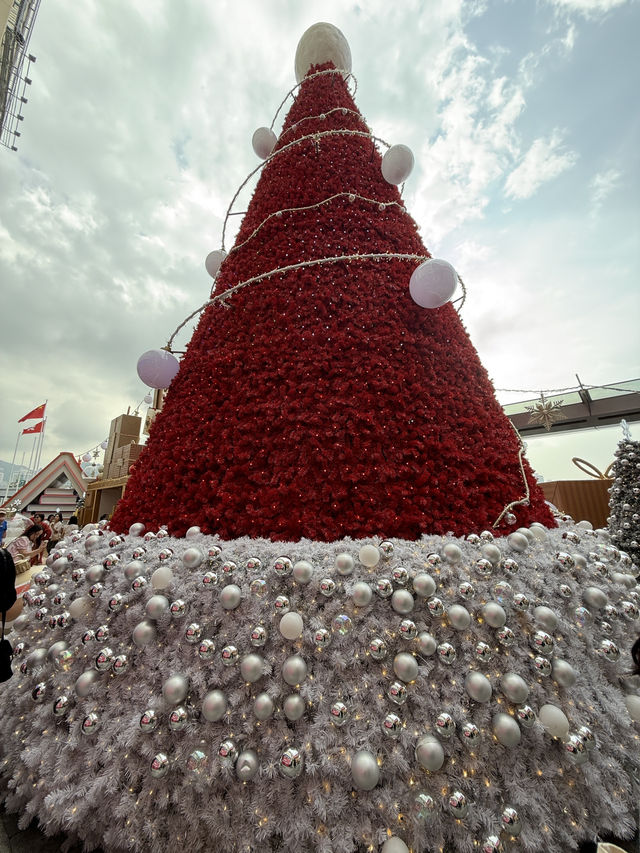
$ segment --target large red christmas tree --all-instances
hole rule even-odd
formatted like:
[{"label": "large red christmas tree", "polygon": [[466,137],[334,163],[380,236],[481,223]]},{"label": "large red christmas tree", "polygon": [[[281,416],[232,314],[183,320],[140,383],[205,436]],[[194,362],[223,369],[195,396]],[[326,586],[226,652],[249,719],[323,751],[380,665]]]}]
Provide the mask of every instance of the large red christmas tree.
[{"label": "large red christmas tree", "polygon": [[[218,303],[205,309],[111,525],[121,531],[138,520],[152,527],[167,523],[171,532],[181,536],[191,524],[229,540],[244,535],[294,541],[304,537],[320,540],[377,535],[416,538],[425,533],[461,535],[491,527],[507,504],[524,496],[525,487],[518,457],[519,440],[495,398],[492,385],[452,303],[427,311],[411,300],[408,284],[418,260],[356,257],[301,267],[268,276],[233,293],[229,308]],[[286,119],[273,155],[265,166],[235,243],[217,276],[217,293],[263,273],[316,259],[369,254],[427,254],[397,189],[381,175],[381,157],[340,73],[317,74],[332,65],[312,66]],[[517,520],[500,528],[503,533],[536,520],[553,526],[552,517],[525,461],[530,503],[517,507]]]}]

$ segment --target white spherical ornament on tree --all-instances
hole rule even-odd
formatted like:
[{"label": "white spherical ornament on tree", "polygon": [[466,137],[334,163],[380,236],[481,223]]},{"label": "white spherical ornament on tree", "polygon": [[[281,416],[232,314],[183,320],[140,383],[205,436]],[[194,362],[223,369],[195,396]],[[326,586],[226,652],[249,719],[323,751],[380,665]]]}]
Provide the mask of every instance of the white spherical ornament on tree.
[{"label": "white spherical ornament on tree", "polygon": [[521,741],[521,731],[519,726],[515,719],[508,714],[504,713],[499,713],[494,716],[492,721],[493,733],[500,743],[508,747],[516,746]]},{"label": "white spherical ornament on tree", "polygon": [[292,641],[298,639],[302,633],[304,625],[303,619],[301,615],[294,611],[290,611],[283,615],[280,621],[279,626],[280,632],[284,638]]},{"label": "white spherical ornament on tree", "polygon": [[549,704],[545,704],[539,709],[538,718],[540,722],[548,733],[556,737],[565,737],[569,730],[569,722],[566,716],[561,709],[556,706]]},{"label": "white spherical ornament on tree", "polygon": [[270,155],[277,142],[277,138],[274,132],[270,128],[264,127],[259,127],[254,133],[252,137],[252,147],[257,156],[263,159],[267,159]]},{"label": "white spherical ornament on tree", "polygon": [[403,840],[395,836],[392,836],[385,841],[381,849],[381,853],[409,853],[409,849]]},{"label": "white spherical ornament on tree", "polygon": [[293,576],[297,583],[302,584],[308,584],[313,574],[313,565],[307,561],[302,560],[295,563],[293,567]]},{"label": "white spherical ornament on tree", "polygon": [[298,694],[290,694],[284,701],[283,706],[283,710],[286,718],[291,721],[297,721],[303,716],[305,709],[305,703],[303,698]]},{"label": "white spherical ornament on tree", "polygon": [[307,675],[307,665],[303,658],[299,655],[294,655],[286,659],[282,667],[282,675],[285,682],[291,686],[296,686],[306,679]]},{"label": "white spherical ornament on tree", "polygon": [[359,750],[354,754],[351,764],[351,770],[353,781],[356,787],[361,790],[370,791],[378,784],[380,772],[376,757],[370,752],[366,750]]},{"label": "white spherical ornament on tree", "polygon": [[363,582],[359,582],[355,584],[351,594],[353,601],[356,606],[361,607],[368,605],[372,601],[373,592],[369,584]]},{"label": "white spherical ornament on tree", "polygon": [[303,34],[298,44],[295,57],[295,70],[296,80],[299,84],[312,66],[332,62],[336,69],[349,73],[352,66],[351,53],[348,42],[342,32],[332,24],[320,22],[308,28]]},{"label": "white spherical ornament on tree", "polygon": [[419,739],[415,749],[415,757],[420,766],[424,769],[434,772],[440,769],[444,762],[444,750],[439,740],[432,735],[424,735]]},{"label": "white spherical ornament on tree", "polygon": [[568,688],[574,685],[577,679],[577,674],[573,667],[565,660],[558,658],[554,658],[552,662],[552,677],[557,683],[563,687]]},{"label": "white spherical ornament on tree", "polygon": [[262,677],[264,660],[260,655],[254,653],[250,653],[243,658],[240,665],[241,674],[245,682],[252,683],[256,682]]},{"label": "white spherical ornament on tree", "polygon": [[624,702],[631,719],[635,722],[640,722],[640,696],[630,694],[624,697]]},{"label": "white spherical ornament on tree", "polygon": [[155,591],[167,589],[171,585],[174,576],[171,569],[167,566],[162,566],[153,572],[150,580]]},{"label": "white spherical ornament on tree", "polygon": [[359,553],[359,560],[364,566],[373,567],[377,565],[380,560],[380,553],[378,547],[368,544],[361,547]]},{"label": "white spherical ornament on tree", "polygon": [[403,652],[396,655],[393,662],[393,668],[396,675],[401,681],[408,683],[413,681],[417,678],[418,672],[418,664],[416,658],[407,652]]},{"label": "white spherical ornament on tree", "polygon": [[517,674],[512,672],[508,672],[503,675],[500,682],[501,689],[509,701],[518,704],[525,702],[529,693],[529,687],[522,677]]},{"label": "white spherical ornament on tree", "polygon": [[173,354],[163,349],[156,349],[145,352],[139,359],[137,365],[138,376],[144,384],[152,388],[161,389],[167,388],[179,370],[179,363]]},{"label": "white spherical ornament on tree", "polygon": [[536,622],[543,627],[546,632],[553,632],[557,626],[558,622],[558,618],[554,611],[545,606],[539,606],[534,609],[534,618]]},{"label": "white spherical ornament on tree", "polygon": [[264,693],[259,694],[254,701],[253,708],[256,718],[261,721],[265,721],[271,717],[275,709],[274,702],[268,694],[263,692]]},{"label": "white spherical ornament on tree", "polygon": [[471,622],[471,617],[469,611],[461,605],[453,604],[448,608],[447,613],[448,619],[451,625],[455,630],[462,631],[467,629]]},{"label": "white spherical ornament on tree", "polygon": [[413,580],[413,588],[417,595],[423,598],[429,598],[436,592],[436,584],[433,578],[429,575],[424,573],[419,573]]},{"label": "white spherical ornament on tree", "polygon": [[227,710],[227,700],[223,692],[219,690],[213,690],[206,694],[202,703],[202,715],[207,721],[216,722],[220,720],[225,714]]},{"label": "white spherical ornament on tree", "polygon": [[473,670],[467,674],[465,681],[465,689],[471,698],[478,702],[488,702],[492,694],[492,687],[490,681],[482,674]]},{"label": "white spherical ornament on tree", "polygon": [[152,620],[159,620],[169,609],[169,601],[165,596],[159,595],[153,595],[148,601],[145,607],[145,611],[148,618]]},{"label": "white spherical ornament on tree", "polygon": [[381,170],[384,178],[389,184],[398,185],[406,181],[413,169],[414,163],[414,156],[411,150],[408,146],[402,144],[398,144],[390,147],[384,155],[382,159]]},{"label": "white spherical ornament on tree", "polygon": [[163,685],[163,696],[166,702],[173,705],[183,702],[187,695],[189,687],[189,682],[188,678],[182,675],[177,674],[166,679]]},{"label": "white spherical ornament on tree", "polygon": [[412,299],[420,306],[424,308],[433,309],[443,306],[449,301],[455,292],[458,282],[457,274],[454,268],[448,262],[438,259],[427,259],[414,270],[410,279],[409,288]]},{"label": "white spherical ornament on tree", "polygon": [[219,250],[214,250],[208,254],[205,260],[205,266],[206,270],[211,277],[215,278],[222,264],[226,257],[226,252],[221,249]]},{"label": "white spherical ornament on tree", "polygon": [[407,589],[399,589],[394,591],[391,598],[391,604],[394,611],[400,614],[405,615],[411,613],[414,608],[414,600],[412,595]]},{"label": "white spherical ornament on tree", "polygon": [[506,611],[496,602],[489,601],[484,607],[482,612],[486,621],[491,627],[500,628],[506,624]]}]

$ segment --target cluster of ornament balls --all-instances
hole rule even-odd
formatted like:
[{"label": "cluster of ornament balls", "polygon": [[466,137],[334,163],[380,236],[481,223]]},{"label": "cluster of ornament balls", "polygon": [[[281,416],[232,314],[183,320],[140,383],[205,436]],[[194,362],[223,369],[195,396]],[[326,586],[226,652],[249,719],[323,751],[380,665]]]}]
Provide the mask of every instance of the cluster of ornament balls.
[{"label": "cluster of ornament balls", "polygon": [[633,559],[640,559],[640,542],[637,537],[640,530],[640,442],[627,442],[617,448],[614,454],[616,458],[613,468],[614,480],[609,490],[611,497],[611,509],[617,509],[607,518],[612,541],[626,550]]},{"label": "cluster of ornament balls", "polygon": [[[398,629],[401,637],[417,640],[421,654],[436,655],[443,664],[453,664],[457,650],[448,642],[438,643],[427,631],[419,635],[415,623],[408,617],[415,603],[407,583],[425,601],[432,616],[444,615],[444,603],[435,596],[436,584],[428,573],[420,572],[413,577],[399,565],[373,583],[357,582],[350,594],[356,606],[367,606],[376,591],[403,618]],[[587,760],[588,751],[595,747],[595,737],[586,725],[570,735],[567,717],[557,706],[544,705],[537,716],[547,731],[563,740],[569,760],[578,765]],[[56,573],[71,567],[72,580],[89,583],[89,597],[101,596],[103,575],[121,562],[117,553],[109,553],[101,564],[86,569],[72,567],[75,550],[60,548],[53,552],[48,560]],[[549,659],[555,645],[551,634],[539,628],[531,635],[535,669],[568,687],[575,681],[576,673],[566,661]],[[221,547],[212,545],[205,555],[199,547],[189,546],[182,555],[183,565],[195,570],[207,560],[202,582],[205,588],[218,585],[218,574],[230,581],[237,566],[230,560],[223,561]],[[414,754],[419,765],[434,773],[445,763],[441,738],[451,736],[456,724],[448,712],[439,713],[435,725],[439,738],[427,733],[418,739]],[[156,639],[155,621],[168,611],[174,619],[185,617],[187,606],[185,600],[170,601],[156,593],[146,602],[146,618],[133,629],[133,642],[140,647]],[[182,731],[190,717],[184,703],[189,691],[189,678],[174,674],[163,682],[162,695],[170,710],[168,722],[171,731]],[[95,657],[95,669],[80,674],[74,688],[79,697],[87,696],[99,672],[111,669],[118,676],[128,670],[127,656],[104,646]],[[259,770],[259,758],[254,749],[238,750],[233,740],[227,737],[219,746],[218,754],[242,782],[251,780]],[[72,618],[86,612],[86,598],[75,598],[61,614],[49,616],[44,593],[31,589],[25,595],[25,604],[36,609],[35,618],[55,627],[68,627]],[[398,680],[391,684],[386,694],[397,705],[402,705],[407,695],[406,685],[417,678],[418,666],[415,656],[402,651],[393,657],[393,671]],[[509,700],[521,706],[516,710],[519,723],[527,727],[535,723],[536,713],[526,704],[528,685],[517,673],[504,673],[500,687]],[[467,540],[482,547],[482,556],[475,564],[480,575],[490,576],[496,560],[514,574],[518,563],[510,558],[503,559],[489,530],[479,535],[469,534]],[[354,754],[350,767],[355,787],[371,791],[379,781],[377,757],[363,748]],[[230,643],[220,651],[224,666],[240,665],[241,677],[249,684],[261,679],[264,660],[257,654],[246,654],[240,661],[238,648]],[[275,602],[281,636],[294,641],[302,635],[304,624],[301,614],[290,611],[287,596],[281,594]],[[313,570],[311,563],[280,556],[272,565],[277,576],[292,576],[300,584],[309,583]],[[136,545],[124,572],[134,591],[140,591],[149,584],[144,573],[145,544]],[[488,602],[481,611],[486,622],[497,629],[498,641],[508,646],[515,639],[506,624],[504,610],[495,602]],[[496,714],[492,732],[501,743],[512,747],[520,738],[519,724],[510,714]],[[208,721],[220,721],[227,712],[227,699],[221,690],[211,690],[202,699],[201,715]],[[303,751],[291,746],[279,755],[278,766],[282,776],[294,780],[304,771]],[[371,569],[394,554],[394,543],[385,540],[378,546],[363,544],[358,555],[360,562]],[[198,656],[206,661],[216,652],[215,642],[203,636],[202,625],[191,622],[183,632],[187,643],[198,644]],[[492,691],[491,683],[480,672],[470,671],[465,678],[465,690],[476,702],[488,702]],[[166,546],[156,556],[161,565],[150,577],[154,592],[168,588],[173,576],[168,564],[175,554]],[[284,681],[293,687],[306,679],[308,665],[297,653],[286,660],[281,671]],[[431,795],[422,791],[414,797],[414,815],[425,822],[433,818],[439,805]],[[632,560],[611,545],[597,543],[592,555],[628,567]],[[455,789],[447,798],[446,807],[458,820],[465,817],[470,807],[466,795]],[[62,669],[67,669],[74,655],[62,641],[42,653]],[[243,594],[238,586],[230,582],[220,590],[220,604],[230,611],[239,605]],[[470,615],[464,606],[453,604],[446,609],[450,623],[460,631],[469,626]],[[272,698],[264,692],[254,700],[253,711],[258,720],[268,720],[275,710]],[[287,719],[298,720],[305,711],[303,698],[291,693],[282,706]],[[515,837],[522,830],[517,811],[508,805],[501,816],[503,828]],[[171,768],[171,759],[161,751],[151,760],[150,776],[161,779]],[[607,596],[599,589],[588,586],[583,595],[585,602],[607,613]],[[84,541],[90,551],[107,531],[100,528],[71,536],[72,545]],[[141,732],[153,732],[160,722],[157,710],[147,707],[138,721]],[[548,607],[536,607],[534,614],[537,624],[552,631],[557,617]],[[189,756],[185,766],[190,773],[204,770],[208,760],[206,754],[197,748]],[[369,641],[368,652],[374,660],[382,660],[389,654],[386,642],[378,636]],[[345,552],[336,558],[336,574],[347,577],[354,571],[354,558]],[[81,720],[81,734],[91,736],[100,728],[100,716],[93,711]],[[381,725],[390,737],[398,737],[403,723],[395,713],[388,713]],[[340,727],[348,720],[349,711],[340,700],[330,708],[331,722]],[[105,625],[85,631],[81,642],[108,641],[109,627]],[[332,619],[332,631],[345,636],[352,628],[350,616],[341,613]],[[506,539],[513,551],[524,551],[530,542],[523,528]],[[629,590],[628,600],[621,604],[628,619],[638,618],[637,594]],[[466,744],[473,745],[481,735],[477,727],[468,721],[461,732]],[[444,559],[456,563],[462,555],[456,543],[446,543],[441,551]],[[71,699],[62,694],[53,701],[53,714],[59,717],[68,711]],[[614,661],[620,654],[613,640],[604,639],[599,652]],[[499,836],[488,836],[480,849],[488,853],[503,850]],[[333,636],[325,627],[314,632],[314,641],[319,648],[329,644]],[[398,853],[407,849],[402,840],[394,837],[383,846],[384,853]],[[251,644],[258,648],[266,642],[266,630],[258,624],[251,634]],[[319,581],[320,594],[332,597],[337,583],[329,576]],[[574,556],[558,551],[554,560],[566,570],[575,566]],[[46,569],[34,577],[35,587],[51,587],[52,575]],[[253,594],[263,596],[267,580],[256,576],[250,587]],[[34,701],[44,701],[48,689],[43,681],[31,690]],[[107,605],[114,613],[124,605],[122,594],[112,594]],[[144,542],[168,537],[166,528],[144,534]],[[34,661],[32,653],[19,667],[24,674],[44,661]],[[524,593],[513,596],[515,609],[526,609],[529,603]],[[263,568],[259,557],[248,559],[246,568],[256,574]],[[470,582],[460,583],[459,592],[464,599],[475,594]],[[492,650],[482,641],[475,646],[480,660]],[[65,606],[65,592],[55,591],[52,604]],[[443,559],[436,553],[428,555],[427,564],[436,568]],[[126,543],[118,534],[108,539],[110,549]],[[136,537],[143,534],[145,526],[134,523],[129,532]],[[577,534],[567,530],[563,535],[568,544],[579,541]],[[510,584],[500,580],[495,589],[508,595]],[[578,606],[574,617],[587,619],[588,611]],[[189,540],[201,534],[196,526],[186,533]],[[17,657],[26,650],[22,642],[14,649]],[[619,575],[620,582],[627,584],[627,576]],[[535,536],[535,524],[527,535]]]}]

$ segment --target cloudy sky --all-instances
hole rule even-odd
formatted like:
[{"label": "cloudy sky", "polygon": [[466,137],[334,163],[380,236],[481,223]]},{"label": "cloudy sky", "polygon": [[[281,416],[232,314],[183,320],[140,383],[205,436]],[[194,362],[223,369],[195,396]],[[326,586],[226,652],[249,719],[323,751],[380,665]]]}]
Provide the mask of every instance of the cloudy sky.
[{"label": "cloudy sky", "polygon": [[[134,365],[142,351],[164,345],[178,323],[206,299],[211,286],[202,261],[219,244],[224,213],[236,189],[257,161],[250,144],[255,127],[269,125],[281,100],[294,83],[293,61],[298,38],[311,23],[326,19],[341,28],[350,43],[358,86],[356,101],[376,136],[412,147],[417,163],[404,192],[430,252],[455,264],[470,290],[462,317],[497,389],[553,389],[576,385],[576,372],[586,384],[611,383],[640,376],[639,314],[638,32],[640,5],[632,0],[428,0],[384,0],[234,0],[137,0],[43,0],[29,49],[36,57],[18,154],[0,148],[0,320],[2,333],[0,459],[11,460],[21,415],[48,399],[48,423],[43,463],[63,449],[81,453],[107,436],[110,420],[145,396]],[[621,432],[615,428],[529,440],[529,458],[546,479],[581,476],[569,460],[576,454],[606,468]],[[527,399],[531,394],[498,394],[502,402]],[[246,208],[250,188],[235,208]]]}]

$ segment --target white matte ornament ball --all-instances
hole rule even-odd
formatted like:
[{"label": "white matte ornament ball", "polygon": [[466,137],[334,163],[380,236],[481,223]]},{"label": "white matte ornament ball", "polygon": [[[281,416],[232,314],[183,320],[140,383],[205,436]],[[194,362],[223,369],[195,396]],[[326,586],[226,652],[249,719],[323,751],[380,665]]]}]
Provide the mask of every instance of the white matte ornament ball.
[{"label": "white matte ornament ball", "polygon": [[409,849],[403,840],[395,836],[392,836],[385,841],[381,849],[381,853],[409,853]]},{"label": "white matte ornament ball", "polygon": [[471,622],[471,617],[469,611],[461,605],[453,604],[448,608],[447,613],[448,618],[451,625],[455,630],[462,631],[467,629]]},{"label": "white matte ornament ball", "polygon": [[254,778],[259,769],[259,762],[257,753],[252,749],[246,749],[241,752],[238,757],[235,768],[237,777],[240,781],[247,782]]},{"label": "white matte ornament ball", "polygon": [[400,589],[395,590],[391,598],[391,605],[395,612],[404,615],[411,613],[414,608],[414,600],[412,595],[407,589]]},{"label": "white matte ornament ball", "polygon": [[[205,260],[205,266],[206,270],[211,277],[215,278],[222,264],[226,257],[226,253],[223,249],[213,251],[208,254]],[[187,531],[187,536],[189,539],[189,531]],[[193,527],[188,529],[193,531]],[[200,530],[201,529],[197,528],[199,534]],[[274,137],[274,145],[275,143],[275,135]]]},{"label": "white matte ornament ball", "polygon": [[458,545],[454,543],[447,543],[443,548],[442,553],[445,559],[450,563],[455,564],[460,562],[462,558],[462,552]]},{"label": "white matte ornament ball", "polygon": [[271,717],[274,711],[275,706],[273,701],[267,693],[263,692],[255,698],[253,708],[254,714],[258,720],[265,721]]},{"label": "white matte ornament ball", "polygon": [[263,159],[267,159],[271,154],[277,142],[277,138],[274,132],[270,128],[262,126],[256,129],[253,134],[252,139],[252,147],[257,156]]},{"label": "white matte ornament ball", "polygon": [[232,610],[238,607],[242,598],[242,593],[240,588],[234,584],[228,584],[221,590],[220,597],[220,602],[223,608],[227,610]]},{"label": "white matte ornament ball", "polygon": [[417,761],[422,768],[429,771],[434,772],[440,769],[444,762],[444,750],[438,739],[431,735],[425,735],[418,740],[415,750],[415,756]]},{"label": "white matte ornament ball", "polygon": [[188,678],[180,674],[176,674],[166,679],[163,685],[163,695],[166,702],[175,705],[183,701],[186,697],[188,692],[189,686]]},{"label": "white matte ornament ball", "polygon": [[436,584],[433,578],[429,575],[425,573],[420,573],[413,578],[413,588],[417,595],[423,598],[429,598],[436,592]]},{"label": "white matte ornament ball", "polygon": [[539,721],[548,733],[555,737],[562,738],[566,736],[569,730],[569,722],[563,711],[555,705],[545,704],[539,709],[538,716]]},{"label": "white matte ornament ball", "polygon": [[356,787],[361,790],[370,791],[378,784],[380,772],[376,757],[370,752],[366,750],[358,750],[352,758],[351,766],[351,770],[353,781]]},{"label": "white matte ornament ball", "polygon": [[335,566],[338,572],[342,576],[348,576],[352,574],[355,566],[353,557],[348,553],[341,553],[336,557]]},{"label": "white matte ornament ball", "polygon": [[409,289],[412,299],[421,307],[429,309],[439,308],[449,302],[455,291],[458,283],[456,270],[446,261],[438,259],[427,259],[414,270],[410,278]]},{"label": "white matte ornament ball", "polygon": [[194,569],[199,567],[202,563],[204,559],[204,553],[198,548],[193,546],[186,549],[182,556],[183,565],[189,569]]},{"label": "white matte ornament ball", "polygon": [[99,676],[97,670],[88,670],[80,674],[81,675],[75,680],[74,690],[77,696],[81,698],[84,698],[88,696],[96,680]]},{"label": "white matte ornament ball", "polygon": [[489,679],[479,672],[473,671],[468,673],[465,679],[465,689],[471,698],[478,702],[488,702],[492,694],[492,687]]},{"label": "white matte ornament ball", "polygon": [[522,553],[529,547],[529,540],[523,533],[514,532],[507,537],[507,541],[510,547],[517,552]]},{"label": "white matte ornament ball", "polygon": [[380,562],[380,551],[375,545],[366,544],[360,548],[359,555],[359,559],[362,564],[370,568],[374,567]]},{"label": "white matte ornament ball", "polygon": [[293,641],[299,638],[302,633],[304,626],[303,618],[300,614],[294,611],[290,611],[282,616],[279,625],[280,632],[285,639]]},{"label": "white matte ornament ball", "polygon": [[135,626],[132,633],[132,638],[135,645],[140,648],[152,642],[156,639],[157,633],[155,623],[148,619],[145,619]]},{"label": "white matte ornament ball", "polygon": [[167,566],[162,566],[154,571],[151,577],[152,586],[154,590],[159,591],[166,589],[170,586],[173,581],[173,571]]},{"label": "white matte ornament ball", "polygon": [[567,688],[572,687],[575,683],[577,679],[577,673],[571,665],[565,660],[558,658],[554,658],[552,662],[552,678],[561,686]]},{"label": "white matte ornament ball", "polygon": [[529,687],[523,678],[517,674],[512,672],[508,672],[503,675],[501,679],[500,684],[502,691],[510,702],[521,704],[525,702],[529,693]]},{"label": "white matte ornament ball", "polygon": [[307,561],[302,560],[295,563],[293,567],[293,576],[296,582],[300,584],[307,584],[311,579],[313,572],[313,565]]},{"label": "white matte ornament ball", "polygon": [[188,539],[195,538],[201,534],[201,528],[198,526],[192,526],[187,529],[185,534],[185,538]]},{"label": "white matte ornament ball", "polygon": [[608,603],[608,597],[604,591],[597,587],[590,586],[585,589],[583,593],[583,597],[586,603],[593,608],[598,609],[604,608]]},{"label": "white matte ornament ball", "polygon": [[412,171],[414,166],[414,156],[411,150],[408,146],[401,144],[397,144],[392,146],[387,150],[382,159],[381,169],[384,180],[393,185],[398,185],[404,182],[408,178]]},{"label": "white matte ornament ball", "polygon": [[373,592],[369,584],[362,582],[357,582],[354,587],[351,594],[353,601],[356,606],[361,607],[368,605],[372,601]]},{"label": "white matte ornament ball", "polygon": [[427,632],[421,632],[418,636],[417,641],[419,650],[423,655],[430,656],[435,653],[437,646],[437,641],[432,635]]},{"label": "white matte ornament ball", "polygon": [[156,620],[160,619],[169,609],[169,601],[165,596],[159,595],[153,595],[147,602],[145,609],[146,614],[149,619]]},{"label": "white matte ornament ball", "polygon": [[250,653],[243,658],[240,664],[240,671],[245,682],[254,683],[262,677],[264,660],[260,655],[254,653]]},{"label": "white matte ornament ball", "polygon": [[552,633],[558,625],[558,618],[554,611],[545,606],[537,606],[533,612],[535,621],[543,627],[547,632]]},{"label": "white matte ornament ball", "polygon": [[303,698],[298,694],[290,694],[285,700],[283,704],[283,710],[286,718],[291,721],[297,721],[303,716],[305,709],[305,703]]},{"label": "white matte ornament ball", "polygon": [[137,372],[139,377],[144,384],[152,388],[161,389],[167,388],[179,370],[179,363],[173,354],[161,349],[155,349],[145,352],[139,359],[137,365]]},{"label": "white matte ornament ball", "polygon": [[307,676],[307,665],[303,658],[299,655],[294,655],[286,659],[282,667],[282,675],[285,682],[291,686],[296,686],[305,680]]},{"label": "white matte ornament ball", "polygon": [[70,602],[68,609],[69,612],[74,619],[80,619],[89,612],[91,605],[91,601],[87,598],[83,597],[79,597]]},{"label": "white matte ornament ball", "polygon": [[640,722],[640,696],[631,694],[624,697],[624,702],[631,719],[635,722]]},{"label": "white matte ornament ball", "polygon": [[506,613],[502,606],[495,602],[488,602],[484,607],[482,612],[485,620],[491,627],[500,628],[506,624]]},{"label": "white matte ornament ball", "polygon": [[495,567],[500,561],[502,556],[499,547],[490,542],[482,546],[481,551],[483,557],[491,562]]},{"label": "white matte ornament ball", "polygon": [[223,692],[219,690],[212,690],[205,695],[202,704],[202,715],[207,721],[216,722],[220,720],[225,714],[227,710],[227,700]]},{"label": "white matte ornament ball", "polygon": [[417,678],[418,672],[418,664],[416,658],[408,652],[403,652],[396,655],[393,662],[393,668],[396,675],[399,679],[406,683],[412,682]]},{"label": "white matte ornament ball", "polygon": [[521,731],[519,725],[513,717],[505,713],[498,713],[493,718],[492,722],[493,732],[499,742],[508,747],[514,747],[521,741]]},{"label": "white matte ornament ball", "polygon": [[352,63],[349,45],[343,33],[336,27],[330,23],[319,22],[308,28],[303,34],[297,46],[295,58],[295,70],[296,80],[299,84],[305,77],[311,66],[332,62],[336,69],[347,73],[351,71]]},{"label": "white matte ornament ball", "polygon": [[[145,529],[145,525],[139,522],[136,522],[130,526],[129,531],[129,535],[133,537],[141,536]],[[104,442],[101,444],[106,445],[102,448],[105,449],[109,444]]]}]

